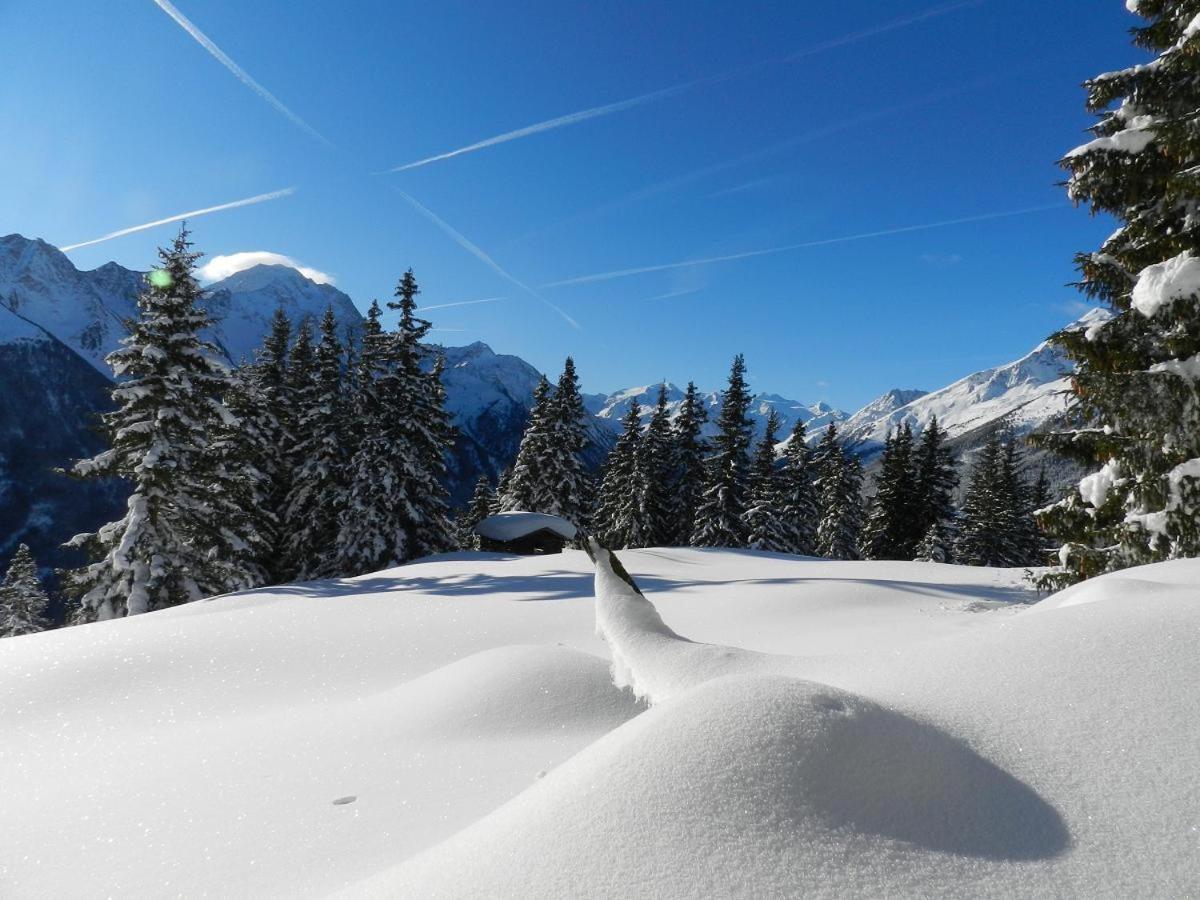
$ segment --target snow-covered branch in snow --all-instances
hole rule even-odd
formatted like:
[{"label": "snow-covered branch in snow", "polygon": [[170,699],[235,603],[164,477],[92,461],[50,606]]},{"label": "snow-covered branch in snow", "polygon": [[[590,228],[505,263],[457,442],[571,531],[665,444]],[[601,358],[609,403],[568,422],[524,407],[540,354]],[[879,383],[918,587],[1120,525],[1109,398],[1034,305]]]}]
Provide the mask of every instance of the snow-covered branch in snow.
[{"label": "snow-covered branch in snow", "polygon": [[1133,307],[1146,317],[1152,317],[1162,308],[1178,300],[1200,293],[1200,258],[1193,257],[1189,251],[1162,262],[1152,265],[1142,270],[1133,289],[1131,299]]},{"label": "snow-covered branch in snow", "polygon": [[788,671],[793,662],[790,658],[752,652],[736,648],[693,642],[677,634],[666,625],[655,606],[644,596],[614,554],[589,537],[584,544],[595,566],[596,631],[610,647],[614,685],[621,688],[630,688],[636,697],[653,705],[711,679],[733,674]]}]

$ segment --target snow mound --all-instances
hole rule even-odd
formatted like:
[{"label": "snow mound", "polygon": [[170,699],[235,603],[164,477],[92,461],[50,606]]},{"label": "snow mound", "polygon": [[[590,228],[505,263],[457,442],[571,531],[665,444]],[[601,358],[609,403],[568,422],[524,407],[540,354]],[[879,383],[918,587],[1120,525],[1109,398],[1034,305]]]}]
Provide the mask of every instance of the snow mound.
[{"label": "snow mound", "polygon": [[1031,608],[1030,612],[1042,612],[1093,603],[1111,601],[1140,604],[1165,600],[1200,601],[1200,559],[1164,562],[1106,575],[1079,583],[1055,594]]},{"label": "snow mound", "polygon": [[1055,856],[1066,848],[1070,838],[1058,814],[1033,791],[948,734],[853,694],[810,682],[776,676],[738,676],[714,680],[633,720],[583,751],[514,800],[450,840],[349,890],[352,896],[464,897],[476,895],[481,885],[493,897],[640,896],[691,896],[743,896],[751,884],[755,896],[882,896],[919,871],[924,887],[980,861],[1025,861]]},{"label": "snow mound", "polygon": [[787,670],[795,663],[791,658],[748,651],[733,647],[693,642],[677,634],[666,625],[655,606],[641,594],[616,556],[593,539],[589,539],[589,552],[595,564],[596,630],[609,646],[612,659],[612,675],[615,686],[631,688],[635,696],[652,704],[660,703],[681,692],[709,680],[733,674]]},{"label": "snow mound", "polygon": [[402,685],[392,693],[405,718],[405,731],[415,736],[474,739],[495,736],[517,736],[585,729],[599,734],[608,731],[642,711],[643,707],[628,693],[613,686],[606,660],[584,652],[555,646],[504,646],[474,654]]}]

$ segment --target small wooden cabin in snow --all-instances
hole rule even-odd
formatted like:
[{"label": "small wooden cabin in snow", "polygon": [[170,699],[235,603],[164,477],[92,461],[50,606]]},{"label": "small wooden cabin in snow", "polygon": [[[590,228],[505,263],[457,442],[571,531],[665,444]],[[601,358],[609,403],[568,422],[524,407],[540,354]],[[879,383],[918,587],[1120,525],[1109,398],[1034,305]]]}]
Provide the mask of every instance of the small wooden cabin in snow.
[{"label": "small wooden cabin in snow", "polygon": [[566,542],[575,538],[577,531],[574,525],[566,519],[552,515],[519,511],[511,511],[490,516],[480,521],[473,530],[480,538],[481,549],[486,551],[514,553],[524,555],[561,553]]}]

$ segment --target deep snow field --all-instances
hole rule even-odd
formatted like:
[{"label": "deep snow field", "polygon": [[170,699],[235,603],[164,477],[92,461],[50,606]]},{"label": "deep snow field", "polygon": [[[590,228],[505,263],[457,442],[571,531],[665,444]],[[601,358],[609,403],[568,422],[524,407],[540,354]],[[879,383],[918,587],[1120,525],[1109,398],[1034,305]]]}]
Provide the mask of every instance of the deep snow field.
[{"label": "deep snow field", "polygon": [[1040,601],[1022,585],[1022,572],[913,563],[844,563],[732,551],[644,550],[618,554],[647,599],[581,552],[532,559],[461,553],[355,579],[272,588],[127,619],[0,641],[0,897],[667,897],[1200,897],[1200,561],[1166,563],[1108,576]]}]

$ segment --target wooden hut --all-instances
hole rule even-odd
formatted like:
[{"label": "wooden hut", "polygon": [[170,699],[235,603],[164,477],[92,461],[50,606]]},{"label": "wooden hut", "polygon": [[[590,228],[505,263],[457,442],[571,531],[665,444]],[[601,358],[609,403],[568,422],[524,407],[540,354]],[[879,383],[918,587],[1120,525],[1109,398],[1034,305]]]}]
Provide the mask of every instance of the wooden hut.
[{"label": "wooden hut", "polygon": [[490,516],[480,521],[473,530],[480,538],[481,549],[487,551],[531,555],[561,553],[566,542],[575,538],[577,531],[574,525],[566,519],[552,515],[519,511],[511,511]]}]

